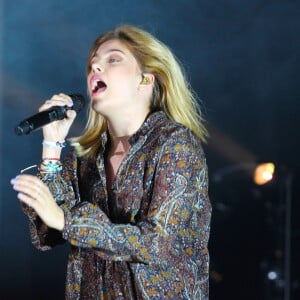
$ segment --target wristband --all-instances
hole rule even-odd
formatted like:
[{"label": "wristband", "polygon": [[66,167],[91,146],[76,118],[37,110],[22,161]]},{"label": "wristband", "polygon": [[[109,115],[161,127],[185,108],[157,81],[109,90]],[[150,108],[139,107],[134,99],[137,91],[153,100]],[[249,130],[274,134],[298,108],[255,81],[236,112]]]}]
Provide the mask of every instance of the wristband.
[{"label": "wristband", "polygon": [[66,142],[65,140],[60,142],[60,141],[55,142],[43,140],[42,145],[49,148],[62,148],[66,147]]}]

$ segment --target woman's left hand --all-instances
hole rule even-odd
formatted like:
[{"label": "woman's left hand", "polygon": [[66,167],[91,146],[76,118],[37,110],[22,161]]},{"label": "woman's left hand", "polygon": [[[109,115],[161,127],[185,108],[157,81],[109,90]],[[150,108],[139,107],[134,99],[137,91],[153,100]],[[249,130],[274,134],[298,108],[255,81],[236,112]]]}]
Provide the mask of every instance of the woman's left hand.
[{"label": "woman's left hand", "polygon": [[19,192],[17,196],[19,200],[33,208],[45,224],[49,227],[62,231],[64,227],[64,213],[62,209],[57,205],[53,197],[46,184],[43,183],[38,177],[30,175],[24,174],[18,176],[10,181],[13,186],[13,189]]}]

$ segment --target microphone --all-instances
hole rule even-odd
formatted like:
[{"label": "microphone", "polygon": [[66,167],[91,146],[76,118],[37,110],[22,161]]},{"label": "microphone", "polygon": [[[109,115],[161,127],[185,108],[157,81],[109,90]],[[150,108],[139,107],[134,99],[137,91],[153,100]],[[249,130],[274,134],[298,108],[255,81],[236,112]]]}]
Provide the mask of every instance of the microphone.
[{"label": "microphone", "polygon": [[26,135],[54,121],[61,120],[65,118],[68,110],[74,110],[78,113],[82,110],[85,104],[85,98],[80,94],[73,94],[69,95],[72,99],[73,103],[73,107],[63,106],[54,106],[44,111],[38,113],[20,122],[18,126],[16,126],[14,130],[16,134],[20,136],[26,134]]}]

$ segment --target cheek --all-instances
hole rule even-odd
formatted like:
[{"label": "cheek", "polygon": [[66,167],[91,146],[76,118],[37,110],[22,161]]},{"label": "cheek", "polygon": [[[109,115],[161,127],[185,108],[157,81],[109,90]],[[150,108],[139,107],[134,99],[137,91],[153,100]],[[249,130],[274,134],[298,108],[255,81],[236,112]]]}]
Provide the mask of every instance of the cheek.
[{"label": "cheek", "polygon": [[117,92],[121,92],[121,93],[126,91],[131,93],[136,91],[139,85],[139,78],[136,73],[135,73],[128,71],[123,71],[125,72],[120,72],[115,75],[114,78],[113,85],[116,91]]}]

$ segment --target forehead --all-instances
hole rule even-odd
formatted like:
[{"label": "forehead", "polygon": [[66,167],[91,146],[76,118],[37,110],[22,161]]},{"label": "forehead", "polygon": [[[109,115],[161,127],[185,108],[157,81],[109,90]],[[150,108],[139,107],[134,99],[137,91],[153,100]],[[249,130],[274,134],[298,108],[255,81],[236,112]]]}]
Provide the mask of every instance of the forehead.
[{"label": "forehead", "polygon": [[123,43],[119,40],[115,39],[113,40],[109,40],[105,42],[98,47],[95,52],[97,55],[101,55],[112,52],[113,51],[120,51],[124,53],[125,54],[133,56],[132,55],[131,53],[124,43]]}]

